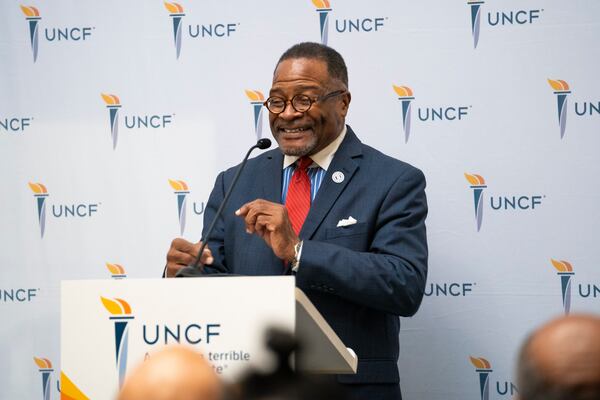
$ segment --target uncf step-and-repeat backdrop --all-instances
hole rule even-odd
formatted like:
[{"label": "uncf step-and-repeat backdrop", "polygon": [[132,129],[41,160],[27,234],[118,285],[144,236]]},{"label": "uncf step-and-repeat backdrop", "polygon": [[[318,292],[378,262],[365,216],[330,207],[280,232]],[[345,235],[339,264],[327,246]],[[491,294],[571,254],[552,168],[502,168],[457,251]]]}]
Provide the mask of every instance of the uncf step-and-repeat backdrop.
[{"label": "uncf step-and-repeat backdrop", "polygon": [[[406,399],[508,399],[518,392],[512,376],[517,347],[531,329],[548,319],[569,312],[600,312],[599,216],[600,136],[600,3],[595,0],[374,1],[308,0],[254,2],[213,0],[75,2],[66,0],[20,2],[0,1],[0,57],[1,267],[0,398],[59,398],[59,390],[76,398],[77,383],[65,379],[59,389],[60,367],[60,280],[160,277],[170,241],[176,236],[199,240],[206,201],[218,171],[237,163],[257,137],[270,137],[266,112],[260,105],[268,93],[275,63],[283,50],[300,41],[320,41],[337,49],[348,62],[352,100],[348,122],[364,142],[422,169],[428,179],[430,270],[424,302],[417,316],[402,321],[400,369]],[[109,324],[136,311],[112,298],[108,309],[99,299],[97,310]],[[89,345],[116,337],[89,337]]]}]

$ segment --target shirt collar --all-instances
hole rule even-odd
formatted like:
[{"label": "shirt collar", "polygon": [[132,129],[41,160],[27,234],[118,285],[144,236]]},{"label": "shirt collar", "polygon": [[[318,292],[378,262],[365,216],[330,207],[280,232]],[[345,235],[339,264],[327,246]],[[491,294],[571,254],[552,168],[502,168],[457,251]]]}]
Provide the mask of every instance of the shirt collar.
[{"label": "shirt collar", "polygon": [[[324,148],[315,154],[311,155],[310,157],[313,161],[313,165],[316,163],[319,167],[326,171],[331,163],[335,154],[343,140],[346,134],[347,130],[346,124],[336,139]],[[283,162],[283,169],[287,168],[298,160],[299,156],[291,156],[285,155]]]}]

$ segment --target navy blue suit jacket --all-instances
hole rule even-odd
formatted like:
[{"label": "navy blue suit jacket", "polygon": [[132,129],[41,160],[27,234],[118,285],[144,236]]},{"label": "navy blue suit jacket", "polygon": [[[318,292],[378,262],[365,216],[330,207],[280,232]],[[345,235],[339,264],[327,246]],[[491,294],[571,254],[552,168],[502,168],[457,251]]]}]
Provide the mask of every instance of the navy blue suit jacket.
[{"label": "navy blue suit jacket", "polygon": [[[400,316],[411,316],[417,311],[423,296],[427,271],[427,246],[425,224],[427,210],[424,176],[421,171],[361,143],[350,127],[332,161],[299,235],[303,242],[300,266],[296,276],[296,285],[304,291],[347,347],[353,348],[359,358],[357,375],[339,375],[338,380],[343,383],[399,383],[398,367]],[[277,148],[249,160],[208,244],[215,259],[214,265],[206,267],[206,273],[228,273],[244,275],[279,275],[285,273],[284,265],[259,236],[246,233],[243,219],[234,215],[235,210],[247,202],[260,198],[281,204],[283,154]],[[206,228],[212,220],[236,171],[237,166],[219,174],[206,208],[204,219]],[[337,227],[338,222],[351,216],[358,221],[346,227]],[[340,184],[332,181],[332,173],[341,171],[345,178]]]}]

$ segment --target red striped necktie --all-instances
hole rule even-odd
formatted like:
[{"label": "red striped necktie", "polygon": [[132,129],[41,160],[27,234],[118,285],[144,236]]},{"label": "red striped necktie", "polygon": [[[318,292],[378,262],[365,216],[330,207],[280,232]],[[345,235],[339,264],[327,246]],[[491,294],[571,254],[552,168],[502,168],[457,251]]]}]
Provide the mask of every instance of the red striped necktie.
[{"label": "red striped necktie", "polygon": [[286,198],[286,206],[291,224],[296,234],[298,235],[309,211],[311,199],[311,188],[310,179],[307,172],[307,168],[314,162],[308,157],[304,156],[297,161],[297,165],[288,187],[288,192]]}]

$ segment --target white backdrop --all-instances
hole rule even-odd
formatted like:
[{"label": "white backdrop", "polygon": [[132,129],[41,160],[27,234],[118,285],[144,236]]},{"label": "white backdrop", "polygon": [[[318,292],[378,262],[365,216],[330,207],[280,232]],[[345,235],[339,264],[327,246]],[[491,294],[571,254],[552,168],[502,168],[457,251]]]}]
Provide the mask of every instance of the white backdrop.
[{"label": "white backdrop", "polygon": [[[417,316],[403,321],[399,362],[405,399],[481,399],[479,375],[487,376],[490,399],[510,398],[516,390],[511,377],[518,345],[535,326],[565,312],[565,301],[572,311],[600,312],[600,252],[597,245],[600,160],[600,46],[600,3],[594,0],[378,1],[304,0],[284,1],[180,1],[166,5],[161,1],[46,2],[24,3],[0,0],[0,63],[1,263],[0,398],[28,398],[59,397],[55,383],[59,376],[59,282],[63,279],[111,279],[106,263],[121,265],[130,279],[160,276],[170,241],[182,232],[179,215],[185,213],[184,238],[199,240],[203,208],[218,171],[237,163],[258,135],[270,136],[266,113],[261,114],[262,132],[255,132],[254,102],[268,94],[273,68],[280,54],[294,43],[324,39],[345,57],[349,70],[352,101],[348,122],[364,142],[422,169],[428,180],[430,267],[427,295]],[[117,141],[111,135],[111,109],[116,111]],[[47,389],[41,388],[44,374],[52,381]],[[482,193],[477,210],[474,204],[475,193]],[[403,101],[411,112],[403,117]],[[51,361],[35,364],[33,357]],[[562,139],[559,114],[564,127]]]}]

